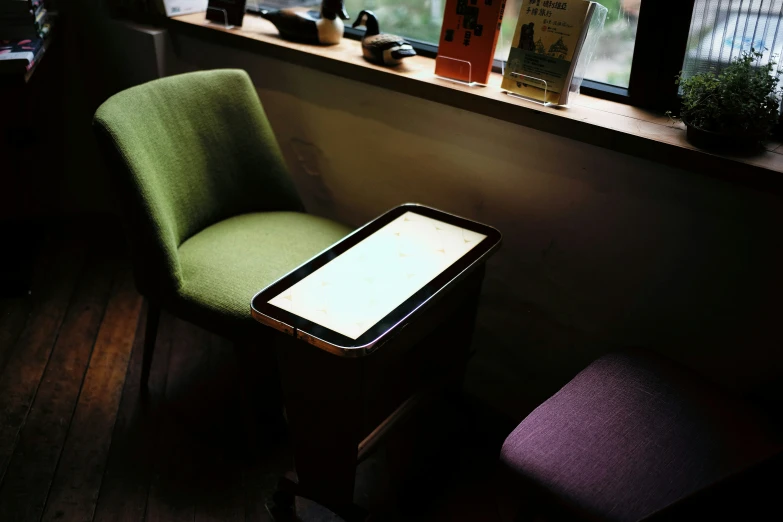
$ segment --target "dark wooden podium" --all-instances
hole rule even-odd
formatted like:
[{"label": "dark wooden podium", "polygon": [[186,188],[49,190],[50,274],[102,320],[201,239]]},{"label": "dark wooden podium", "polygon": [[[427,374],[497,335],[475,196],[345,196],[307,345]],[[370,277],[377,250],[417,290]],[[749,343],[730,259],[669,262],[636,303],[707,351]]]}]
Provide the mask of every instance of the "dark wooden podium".
[{"label": "dark wooden podium", "polygon": [[365,520],[366,512],[353,503],[356,467],[404,419],[412,413],[434,403],[433,399],[448,389],[459,390],[470,353],[476,314],[486,259],[499,243],[499,235],[492,249],[476,259],[456,277],[440,283],[432,298],[411,313],[384,334],[383,341],[374,345],[372,351],[338,349],[281,322],[275,324],[257,311],[262,303],[254,302],[253,309],[256,320],[280,330],[276,343],[287,420],[293,448],[297,481],[282,478],[269,510],[276,520],[291,520],[295,495],[305,497],[321,504],[348,521]]},{"label": "dark wooden podium", "polygon": [[483,273],[483,267],[448,292],[441,301],[404,328],[395,338],[367,357],[342,358],[314,347],[294,338],[281,336],[277,346],[287,419],[293,447],[298,484],[294,487],[284,482],[276,499],[285,508],[289,508],[296,494],[319,502],[347,520],[363,519],[360,511],[353,506],[356,467],[390,432],[396,424],[419,408],[427,406],[445,387],[460,387],[469,353]]}]

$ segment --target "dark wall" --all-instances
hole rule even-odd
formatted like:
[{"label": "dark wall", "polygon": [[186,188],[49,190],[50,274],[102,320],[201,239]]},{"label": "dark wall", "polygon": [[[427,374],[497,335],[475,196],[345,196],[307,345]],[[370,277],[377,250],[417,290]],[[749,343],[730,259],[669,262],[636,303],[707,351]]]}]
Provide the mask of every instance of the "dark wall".
[{"label": "dark wall", "polygon": [[159,77],[154,45],[150,33],[162,32],[159,28],[112,20],[103,2],[92,0],[72,0],[63,5],[63,25],[67,70],[66,82],[67,110],[65,178],[61,198],[63,212],[114,212],[117,207],[113,202],[111,190],[92,136],[91,123],[93,115],[102,102],[112,95],[124,89]]}]

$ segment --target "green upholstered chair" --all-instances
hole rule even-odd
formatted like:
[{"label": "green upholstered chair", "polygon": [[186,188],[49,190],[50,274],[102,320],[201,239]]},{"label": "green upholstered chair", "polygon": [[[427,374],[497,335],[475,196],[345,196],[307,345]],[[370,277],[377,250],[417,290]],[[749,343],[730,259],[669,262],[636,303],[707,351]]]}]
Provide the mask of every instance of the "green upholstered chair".
[{"label": "green upholstered chair", "polygon": [[99,144],[107,159],[126,207],[124,213],[138,289],[149,301],[141,388],[146,391],[161,307],[178,317],[236,341],[262,342],[270,334],[250,317],[250,300],[256,292],[348,234],[351,230],[333,221],[306,214],[289,176],[280,150],[248,74],[238,69],[189,73],[157,80],[120,92],[105,102],[95,114],[94,127]]}]

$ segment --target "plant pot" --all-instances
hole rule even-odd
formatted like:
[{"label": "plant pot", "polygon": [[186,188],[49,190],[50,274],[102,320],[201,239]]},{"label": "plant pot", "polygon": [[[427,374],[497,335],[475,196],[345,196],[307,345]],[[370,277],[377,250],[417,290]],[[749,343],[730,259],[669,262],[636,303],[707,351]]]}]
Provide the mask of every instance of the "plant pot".
[{"label": "plant pot", "polygon": [[724,154],[732,154],[749,155],[759,153],[763,151],[763,142],[767,136],[767,132],[761,132],[723,133],[705,130],[695,126],[683,120],[687,129],[686,136],[688,141],[693,145],[700,148]]}]

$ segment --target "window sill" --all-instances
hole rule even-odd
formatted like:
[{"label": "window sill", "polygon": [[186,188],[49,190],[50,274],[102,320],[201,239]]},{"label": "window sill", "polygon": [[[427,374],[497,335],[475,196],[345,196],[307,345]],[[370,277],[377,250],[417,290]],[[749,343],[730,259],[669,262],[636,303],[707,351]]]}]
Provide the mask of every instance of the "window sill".
[{"label": "window sill", "polygon": [[246,15],[242,28],[229,30],[206,21],[203,12],[170,18],[170,30],[239,48],[343,77],[550,133],[695,172],[783,194],[783,144],[771,141],[763,153],[750,157],[741,157],[713,154],[695,148],[686,141],[684,126],[672,123],[666,116],[623,104],[584,95],[573,96],[570,108],[547,107],[505,94],[499,89],[501,75],[493,72],[488,87],[471,87],[434,76],[434,59],[419,56],[410,58],[396,68],[387,68],[371,64],[362,59],[359,41],[345,39],[337,46],[316,46],[294,43],[281,39],[273,25],[260,17]]}]

